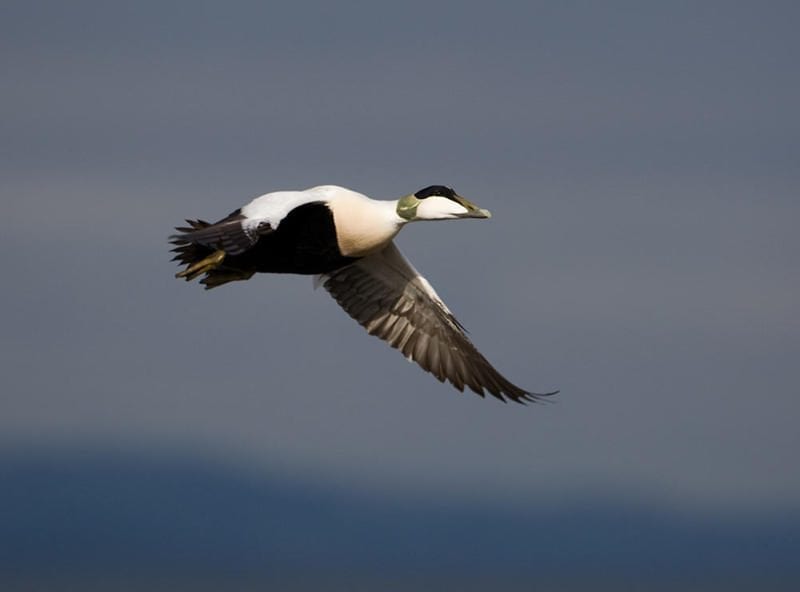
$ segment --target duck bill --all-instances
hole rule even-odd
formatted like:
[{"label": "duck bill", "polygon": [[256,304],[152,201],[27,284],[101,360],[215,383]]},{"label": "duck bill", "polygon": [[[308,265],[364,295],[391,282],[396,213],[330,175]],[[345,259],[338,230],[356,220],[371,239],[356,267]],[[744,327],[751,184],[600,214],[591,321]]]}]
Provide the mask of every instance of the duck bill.
[{"label": "duck bill", "polygon": [[455,198],[458,203],[467,209],[466,213],[458,215],[459,218],[472,218],[487,219],[491,217],[491,213],[487,210],[479,207],[475,204],[464,198],[456,194]]}]

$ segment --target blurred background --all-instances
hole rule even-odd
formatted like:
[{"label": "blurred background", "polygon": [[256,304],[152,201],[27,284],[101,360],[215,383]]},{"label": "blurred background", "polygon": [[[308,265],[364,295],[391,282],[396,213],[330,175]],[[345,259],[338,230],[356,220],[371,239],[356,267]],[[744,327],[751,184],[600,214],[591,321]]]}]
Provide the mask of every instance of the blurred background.
[{"label": "blurred background", "polygon": [[[235,589],[532,590],[620,589],[795,589],[800,580],[799,280],[800,90],[795,2],[435,3],[98,2],[68,2],[5,2],[0,6],[0,193],[3,230],[0,234],[0,583],[4,588]],[[175,279],[165,237],[186,217],[217,219],[263,192],[335,183],[387,200],[432,184],[447,184],[495,214],[490,221],[408,226],[397,242],[471,332],[474,342],[511,380],[533,391],[561,389],[553,404],[519,406],[459,393],[433,379],[361,329],[305,276],[263,276],[208,292]]]}]

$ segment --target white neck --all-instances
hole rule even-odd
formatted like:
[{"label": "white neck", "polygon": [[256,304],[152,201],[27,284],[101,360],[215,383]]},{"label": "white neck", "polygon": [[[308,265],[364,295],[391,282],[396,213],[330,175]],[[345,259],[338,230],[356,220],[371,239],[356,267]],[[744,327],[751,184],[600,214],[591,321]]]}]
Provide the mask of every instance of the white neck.
[{"label": "white neck", "polygon": [[381,249],[391,241],[407,221],[396,213],[397,201],[388,201],[374,200],[355,192],[339,193],[328,203],[333,213],[336,227],[338,246],[344,256],[363,257]]}]

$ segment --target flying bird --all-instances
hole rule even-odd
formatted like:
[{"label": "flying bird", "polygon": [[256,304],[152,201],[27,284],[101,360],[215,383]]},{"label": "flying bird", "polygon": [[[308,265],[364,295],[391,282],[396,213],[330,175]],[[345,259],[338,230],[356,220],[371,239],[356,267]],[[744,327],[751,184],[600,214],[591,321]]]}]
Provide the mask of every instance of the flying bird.
[{"label": "flying bird", "polygon": [[340,186],[323,185],[300,191],[280,191],[264,194],[213,224],[200,220],[187,220],[188,226],[175,228],[179,233],[170,237],[176,260],[186,267],[175,276],[190,281],[204,275],[200,282],[207,290],[229,282],[249,279],[256,273],[289,273],[314,275],[314,286],[323,286],[353,319],[441,381],[448,380],[460,392],[466,387],[484,397],[484,391],[503,401],[507,399],[522,403],[557,393],[533,393],[516,386],[500,374],[474,346],[462,326],[434,290],[397,249],[393,240],[405,224],[417,221],[474,218],[485,219],[492,215],[445,186],[433,185],[394,201],[376,200]]}]

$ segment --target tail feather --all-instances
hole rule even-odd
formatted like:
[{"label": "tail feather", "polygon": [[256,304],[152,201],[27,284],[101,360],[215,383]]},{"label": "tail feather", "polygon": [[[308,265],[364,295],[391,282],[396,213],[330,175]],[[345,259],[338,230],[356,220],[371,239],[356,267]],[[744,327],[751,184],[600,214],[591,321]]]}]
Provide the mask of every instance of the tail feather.
[{"label": "tail feather", "polygon": [[175,246],[170,251],[176,254],[171,260],[178,261],[182,265],[190,265],[201,260],[213,252],[212,248],[188,240],[185,235],[198,229],[205,228],[211,224],[202,220],[187,220],[188,227],[176,227],[175,229],[179,234],[174,234],[169,237],[169,243]]},{"label": "tail feather", "polygon": [[[212,254],[216,249],[191,241],[186,235],[200,229],[206,228],[212,224],[202,220],[192,220],[186,219],[187,226],[175,227],[178,234],[174,234],[169,237],[169,243],[174,246],[171,250],[174,255],[171,260],[178,261],[180,265],[188,267],[202,260]],[[232,281],[248,280],[255,272],[241,269],[224,264],[205,273],[205,277],[200,282],[207,290]]]}]

